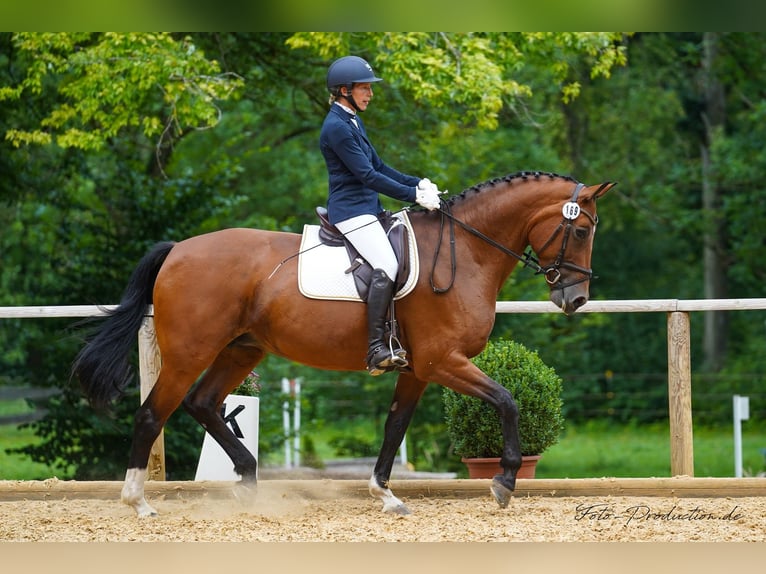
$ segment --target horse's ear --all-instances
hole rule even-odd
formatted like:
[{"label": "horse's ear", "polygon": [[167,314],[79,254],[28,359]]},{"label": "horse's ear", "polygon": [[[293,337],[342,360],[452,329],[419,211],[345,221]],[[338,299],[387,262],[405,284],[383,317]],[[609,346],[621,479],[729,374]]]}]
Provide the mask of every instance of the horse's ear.
[{"label": "horse's ear", "polygon": [[592,197],[594,200],[599,198],[606,194],[610,190],[617,185],[617,182],[604,182],[597,188]]}]

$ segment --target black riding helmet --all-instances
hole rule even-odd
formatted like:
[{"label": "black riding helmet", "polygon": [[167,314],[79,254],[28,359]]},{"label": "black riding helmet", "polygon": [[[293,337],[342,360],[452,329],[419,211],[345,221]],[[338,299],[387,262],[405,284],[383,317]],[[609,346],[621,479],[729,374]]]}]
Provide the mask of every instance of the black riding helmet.
[{"label": "black riding helmet", "polygon": [[[356,56],[346,56],[336,60],[330,65],[327,75],[327,86],[329,91],[336,97],[340,95],[340,88],[345,85],[350,91],[355,83],[370,83],[382,81],[382,79],[375,76],[373,69],[364,59]],[[350,94],[345,96],[356,109],[359,109]]]}]

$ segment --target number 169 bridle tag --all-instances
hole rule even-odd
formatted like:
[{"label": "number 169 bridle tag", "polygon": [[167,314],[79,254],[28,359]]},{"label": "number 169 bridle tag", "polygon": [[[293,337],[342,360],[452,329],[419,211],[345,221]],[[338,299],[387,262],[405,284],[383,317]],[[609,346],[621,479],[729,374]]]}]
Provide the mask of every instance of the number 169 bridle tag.
[{"label": "number 169 bridle tag", "polygon": [[576,220],[580,213],[580,206],[575,202],[568,202],[563,205],[562,211],[564,218],[571,220]]}]

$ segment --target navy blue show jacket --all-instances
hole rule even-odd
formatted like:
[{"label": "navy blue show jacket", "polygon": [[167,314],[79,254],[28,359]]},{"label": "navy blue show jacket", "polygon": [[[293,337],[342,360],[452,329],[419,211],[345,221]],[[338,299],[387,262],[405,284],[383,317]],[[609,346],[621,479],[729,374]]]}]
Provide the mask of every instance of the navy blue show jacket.
[{"label": "navy blue show jacket", "polygon": [[386,165],[380,158],[368,138],[363,123],[357,114],[358,129],[352,122],[352,115],[338,105],[332,104],[324,121],[320,135],[320,149],[326,163],[328,174],[329,191],[327,204],[328,216],[332,224],[363,214],[378,215],[383,209],[378,193],[381,193],[404,202],[416,202],[416,187],[421,178],[404,174]]}]

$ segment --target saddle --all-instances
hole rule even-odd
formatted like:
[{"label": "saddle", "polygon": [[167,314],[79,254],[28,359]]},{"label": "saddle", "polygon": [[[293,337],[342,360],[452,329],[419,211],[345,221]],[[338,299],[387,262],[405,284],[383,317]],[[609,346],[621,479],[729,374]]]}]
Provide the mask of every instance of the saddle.
[{"label": "saddle", "polygon": [[[345,272],[351,274],[361,299],[366,302],[373,268],[358,252],[355,248],[335,226],[329,222],[327,209],[322,206],[316,206],[316,213],[320,222],[318,236],[321,243],[331,247],[345,247],[350,261],[350,266]],[[409,234],[407,226],[403,224],[401,220],[393,216],[390,211],[383,211],[378,217],[387,235],[392,246],[398,262],[398,267],[394,292],[398,292],[407,281],[410,271]]]}]

